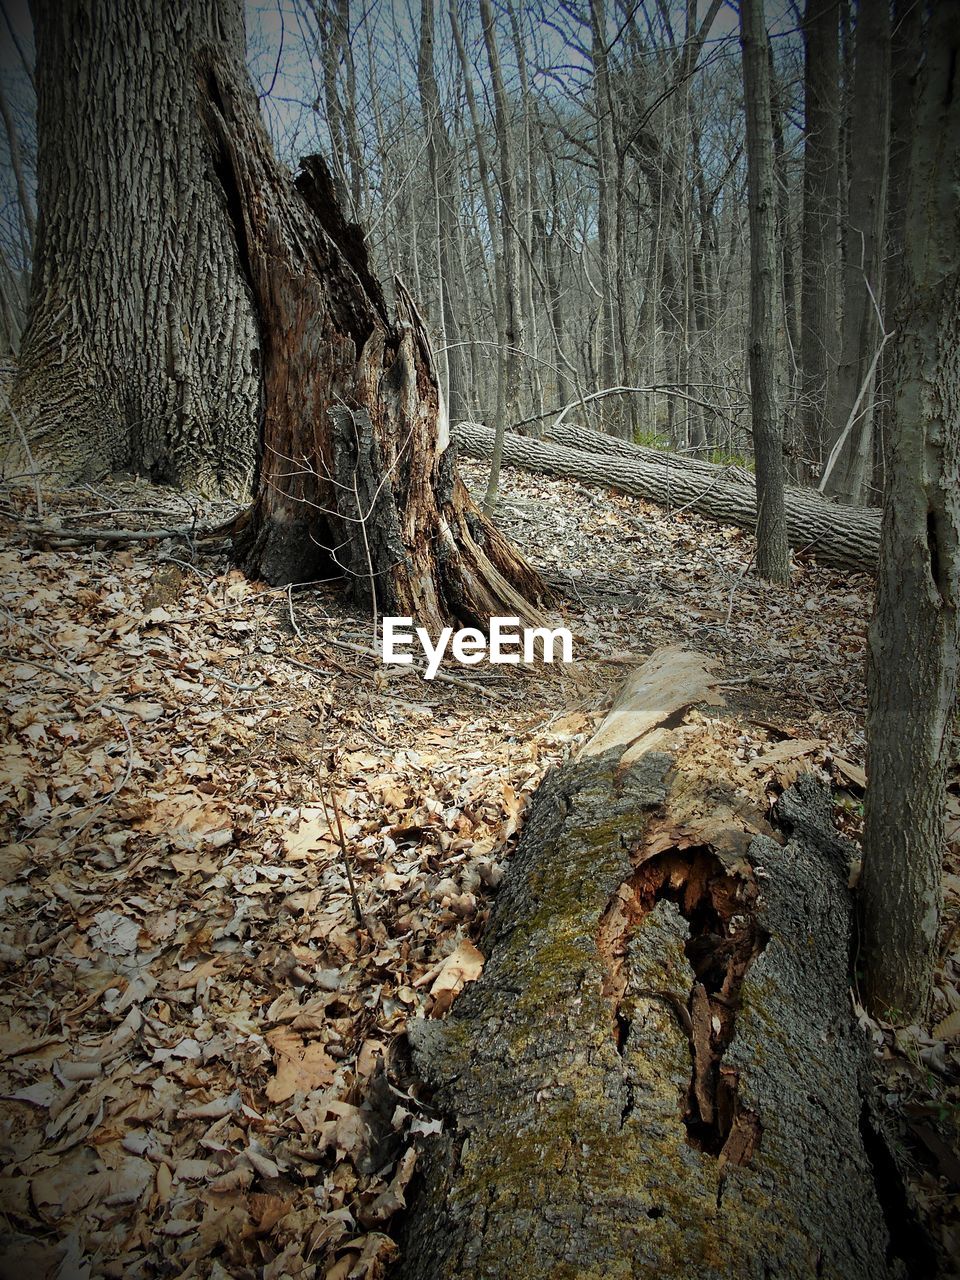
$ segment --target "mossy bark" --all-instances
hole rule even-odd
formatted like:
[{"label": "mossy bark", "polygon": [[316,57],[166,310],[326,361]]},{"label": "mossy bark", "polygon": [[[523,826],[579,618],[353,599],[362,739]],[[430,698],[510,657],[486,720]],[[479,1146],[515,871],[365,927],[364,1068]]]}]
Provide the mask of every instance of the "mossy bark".
[{"label": "mossy bark", "polygon": [[782,798],[776,830],[731,792],[707,795],[658,753],[625,767],[618,751],[563,766],[540,788],[483,946],[488,963],[445,1021],[415,1021],[409,1031],[413,1064],[444,1121],[443,1133],[425,1143],[420,1191],[406,1224],[400,1275],[413,1279],[581,1277],[885,1277],[903,1274],[891,1246],[875,1164],[879,1140],[864,1118],[865,1044],[852,1019],[848,992],[851,919],[846,850],[833,834],[827,797],[808,778]]}]

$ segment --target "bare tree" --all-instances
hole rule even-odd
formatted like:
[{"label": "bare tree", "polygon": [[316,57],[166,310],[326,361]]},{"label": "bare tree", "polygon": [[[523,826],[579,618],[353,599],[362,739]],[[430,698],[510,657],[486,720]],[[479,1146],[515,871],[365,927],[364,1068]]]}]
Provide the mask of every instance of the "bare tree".
[{"label": "bare tree", "polygon": [[[493,95],[496,136],[499,155],[500,239],[503,262],[502,275],[503,291],[498,303],[498,337],[501,347],[500,354],[496,428],[499,434],[505,429],[507,418],[515,419],[519,404],[521,368],[520,360],[525,342],[521,294],[520,246],[517,224],[518,209],[516,160],[510,111],[502,69],[492,7],[489,0],[478,0]],[[501,452],[496,450],[492,459],[484,509],[489,513],[495,502],[498,487]]]},{"label": "bare tree", "polygon": [[762,0],[741,0],[740,21],[746,118],[749,200],[751,285],[749,352],[754,448],[757,485],[757,569],[761,576],[776,583],[790,581],[789,553],[784,498],[785,481],[779,397],[776,376],[777,304],[779,296],[777,262],[777,203],[774,164],[768,46]]},{"label": "bare tree", "polygon": [[433,0],[421,0],[421,24],[418,63],[418,83],[426,133],[427,151],[435,209],[436,251],[441,329],[447,378],[447,406],[452,420],[457,421],[466,417],[466,374],[458,313],[453,296],[453,270],[456,210],[452,190],[452,148],[442,113],[434,66],[434,35],[435,17]]},{"label": "bare tree", "polygon": [[872,479],[876,376],[883,335],[881,311],[885,249],[884,228],[888,163],[890,42],[889,4],[874,0],[859,8],[855,39],[855,60],[850,131],[850,181],[845,230],[842,337],[836,391],[830,402],[830,451],[821,480],[822,491],[853,505],[863,502]]},{"label": "bare tree", "polygon": [[837,343],[837,295],[840,97],[839,92],[839,0],[806,0],[803,30],[805,46],[804,81],[804,146],[800,356],[803,435],[806,453],[804,472],[809,480],[819,475],[822,459],[828,386]]},{"label": "bare tree", "polygon": [[872,1010],[905,1023],[922,1018],[928,1006],[937,954],[942,893],[945,775],[957,680],[960,571],[960,368],[960,102],[956,80],[960,56],[960,2],[941,0],[931,8],[910,150],[903,258],[894,360],[894,404],[876,607],[869,638],[868,778],[864,839],[863,902],[863,957],[866,998]]}]

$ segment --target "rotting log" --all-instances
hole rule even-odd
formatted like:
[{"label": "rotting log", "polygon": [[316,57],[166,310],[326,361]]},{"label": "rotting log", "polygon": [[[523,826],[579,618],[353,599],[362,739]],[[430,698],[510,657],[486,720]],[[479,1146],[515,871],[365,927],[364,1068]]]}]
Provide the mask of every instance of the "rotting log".
[{"label": "rotting log", "polygon": [[868,1106],[867,1046],[851,1014],[849,848],[836,836],[826,793],[808,774],[778,801],[773,825],[719,776],[693,776],[663,752],[650,751],[642,704],[651,690],[642,670],[627,689],[638,715],[621,706],[580,759],[561,766],[540,787],[483,941],[487,965],[444,1021],[416,1020],[408,1029],[410,1064],[443,1121],[442,1133],[424,1140],[416,1195],[404,1230],[399,1275],[407,1280],[671,1277],[876,1279],[927,1272],[904,1268],[897,1251],[924,1256],[909,1236],[902,1192],[881,1158],[888,1152]]},{"label": "rotting log", "polygon": [[[600,453],[506,433],[503,454],[504,463],[537,472],[606,487],[673,509],[688,509],[714,520],[753,531],[756,524],[756,492],[752,480],[726,478],[726,468],[702,462],[678,462],[677,455],[663,454],[655,461],[646,456],[657,451],[644,450],[643,459],[633,457],[633,452]],[[840,506],[802,489],[789,488],[785,495],[790,546],[796,551],[812,551],[821,562],[851,570],[871,572],[876,568],[881,523],[878,510]],[[458,423],[452,436],[465,454],[480,458],[490,457],[495,432],[478,423]]]}]

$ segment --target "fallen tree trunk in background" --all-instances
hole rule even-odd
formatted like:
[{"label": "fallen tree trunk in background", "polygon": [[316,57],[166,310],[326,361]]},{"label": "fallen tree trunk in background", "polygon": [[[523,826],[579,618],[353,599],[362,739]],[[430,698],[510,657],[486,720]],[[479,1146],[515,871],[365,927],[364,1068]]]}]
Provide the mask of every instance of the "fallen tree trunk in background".
[{"label": "fallen tree trunk in background", "polygon": [[[506,433],[503,452],[504,463],[537,472],[606,487],[668,507],[689,509],[714,520],[753,531],[756,524],[756,495],[753,483],[725,479],[725,468],[687,459],[679,466],[677,456],[644,449],[644,460],[633,459],[634,446],[628,446],[630,454],[592,452]],[[876,565],[879,545],[880,521],[878,510],[838,506],[802,489],[791,488],[785,494],[790,545],[796,551],[811,550],[822,562],[852,570],[872,572]],[[495,432],[479,423],[459,423],[452,435],[465,454],[480,458],[490,457]],[[584,429],[576,429],[577,436],[584,436]],[[658,461],[647,460],[651,453]]]},{"label": "fallen tree trunk in background", "polygon": [[625,458],[666,469],[678,470],[714,479],[720,477],[752,484],[753,475],[747,468],[726,464],[715,464],[695,456],[641,446],[625,439],[563,421],[549,424],[543,437],[547,442],[570,448]]},{"label": "fallen tree trunk in background", "polygon": [[851,912],[846,848],[833,832],[828,796],[808,775],[781,799],[776,832],[720,774],[694,776],[648,748],[651,724],[671,713],[649,715],[659,690],[679,681],[687,689],[671,710],[702,697],[707,676],[695,656],[668,651],[642,667],[582,757],[552,773],[535,799],[483,944],[487,965],[444,1021],[416,1020],[407,1028],[414,1069],[429,1088],[444,1131],[423,1144],[421,1191],[407,1222],[400,1273],[407,1280],[605,1277],[837,1277],[875,1280],[904,1274],[887,1253],[893,1223],[885,1220],[877,1151],[887,1154],[863,1097],[867,1050],[849,1003]]}]

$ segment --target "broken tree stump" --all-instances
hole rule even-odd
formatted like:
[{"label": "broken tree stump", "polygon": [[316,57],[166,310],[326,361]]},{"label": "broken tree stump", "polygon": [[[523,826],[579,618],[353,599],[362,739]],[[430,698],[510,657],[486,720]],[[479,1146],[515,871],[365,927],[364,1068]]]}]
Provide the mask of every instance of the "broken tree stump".
[{"label": "broken tree stump", "polygon": [[[848,850],[833,830],[828,794],[808,774],[780,799],[773,825],[718,775],[692,777],[663,752],[640,753],[636,721],[620,707],[619,727],[611,716],[580,759],[561,766],[540,786],[483,943],[487,966],[443,1021],[417,1020],[408,1029],[412,1063],[443,1120],[443,1133],[424,1142],[420,1190],[407,1220],[400,1273],[409,1280],[604,1277],[890,1277],[905,1274],[891,1248],[881,1173],[874,1166],[878,1144],[865,1102],[867,1046],[852,1017],[849,993],[851,919]],[[645,682],[642,670],[628,686],[627,706]]]}]

